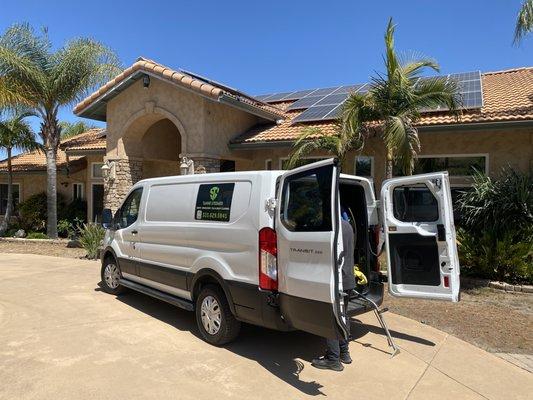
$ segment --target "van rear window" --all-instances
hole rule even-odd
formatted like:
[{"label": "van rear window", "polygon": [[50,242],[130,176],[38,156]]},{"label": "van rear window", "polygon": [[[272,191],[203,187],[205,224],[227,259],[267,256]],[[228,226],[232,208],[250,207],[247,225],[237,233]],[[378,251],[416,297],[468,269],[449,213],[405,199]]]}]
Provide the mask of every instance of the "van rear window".
[{"label": "van rear window", "polygon": [[200,220],[215,221],[228,222],[230,219],[232,201],[235,183],[216,183],[214,184],[203,184],[199,186],[198,194],[196,202],[195,213],[195,219]]}]

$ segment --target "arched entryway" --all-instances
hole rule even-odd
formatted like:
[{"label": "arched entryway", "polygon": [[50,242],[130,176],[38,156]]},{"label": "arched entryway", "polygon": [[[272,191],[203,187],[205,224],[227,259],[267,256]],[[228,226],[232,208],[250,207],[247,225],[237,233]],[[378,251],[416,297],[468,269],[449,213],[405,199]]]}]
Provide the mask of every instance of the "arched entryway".
[{"label": "arched entryway", "polygon": [[124,152],[128,159],[142,165],[142,172],[140,178],[142,179],[155,177],[175,175],[179,175],[180,155],[182,152],[182,134],[176,125],[168,118],[162,114],[154,113],[139,117],[128,127],[122,138],[122,144]]}]

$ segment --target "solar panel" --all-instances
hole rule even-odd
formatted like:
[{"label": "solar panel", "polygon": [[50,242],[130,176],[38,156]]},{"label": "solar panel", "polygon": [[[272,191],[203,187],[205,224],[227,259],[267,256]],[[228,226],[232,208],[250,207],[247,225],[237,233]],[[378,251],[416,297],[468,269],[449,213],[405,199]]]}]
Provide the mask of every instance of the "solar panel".
[{"label": "solar panel", "polygon": [[291,123],[305,122],[316,121],[328,119],[335,119],[335,117],[328,117],[337,107],[340,107],[340,104],[331,104],[329,105],[323,105],[311,107],[306,110],[296,117]]},{"label": "solar panel", "polygon": [[292,110],[305,109],[310,107],[322,99],[325,96],[319,96],[309,95],[309,96],[301,98],[302,99],[298,100],[292,104],[286,109],[288,110]]},{"label": "solar panel", "polygon": [[[349,85],[324,88],[279,93],[257,96],[256,98],[262,101],[268,102],[287,101],[295,101],[286,110],[304,110],[300,115],[293,120],[293,123],[325,120],[329,120],[337,118],[342,108],[341,106],[351,93],[355,93],[365,94],[371,87],[370,83]],[[474,71],[440,76],[443,78],[456,81],[458,86],[462,102],[462,108],[467,109],[475,109],[483,107],[482,83],[480,71]],[[447,111],[447,107],[443,106],[419,110],[424,113],[431,112]],[[421,77],[414,85],[418,85],[426,80],[435,77]]]}]

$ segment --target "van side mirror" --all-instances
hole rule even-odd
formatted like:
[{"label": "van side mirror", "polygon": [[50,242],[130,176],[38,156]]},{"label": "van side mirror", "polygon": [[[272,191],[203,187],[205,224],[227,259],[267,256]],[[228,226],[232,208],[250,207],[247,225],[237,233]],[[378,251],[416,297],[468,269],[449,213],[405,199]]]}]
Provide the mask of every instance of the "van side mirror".
[{"label": "van side mirror", "polygon": [[106,229],[111,229],[114,227],[113,220],[113,215],[111,209],[107,208],[104,208],[102,212],[102,226]]}]

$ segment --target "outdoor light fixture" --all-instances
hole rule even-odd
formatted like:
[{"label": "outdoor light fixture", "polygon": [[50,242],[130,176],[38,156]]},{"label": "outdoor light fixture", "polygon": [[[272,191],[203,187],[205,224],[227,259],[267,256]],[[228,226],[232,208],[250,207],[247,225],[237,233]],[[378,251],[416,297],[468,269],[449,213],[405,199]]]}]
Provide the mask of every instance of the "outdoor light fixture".
[{"label": "outdoor light fixture", "polygon": [[101,168],[104,179],[114,180],[115,178],[116,173],[115,162],[111,161],[106,161]]},{"label": "outdoor light fixture", "polygon": [[143,86],[146,90],[150,85],[150,79],[149,75],[145,74],[144,73],[143,80]]},{"label": "outdoor light fixture", "polygon": [[194,161],[190,159],[187,157],[182,157],[180,165],[180,171],[181,175],[195,174],[194,173]]}]

